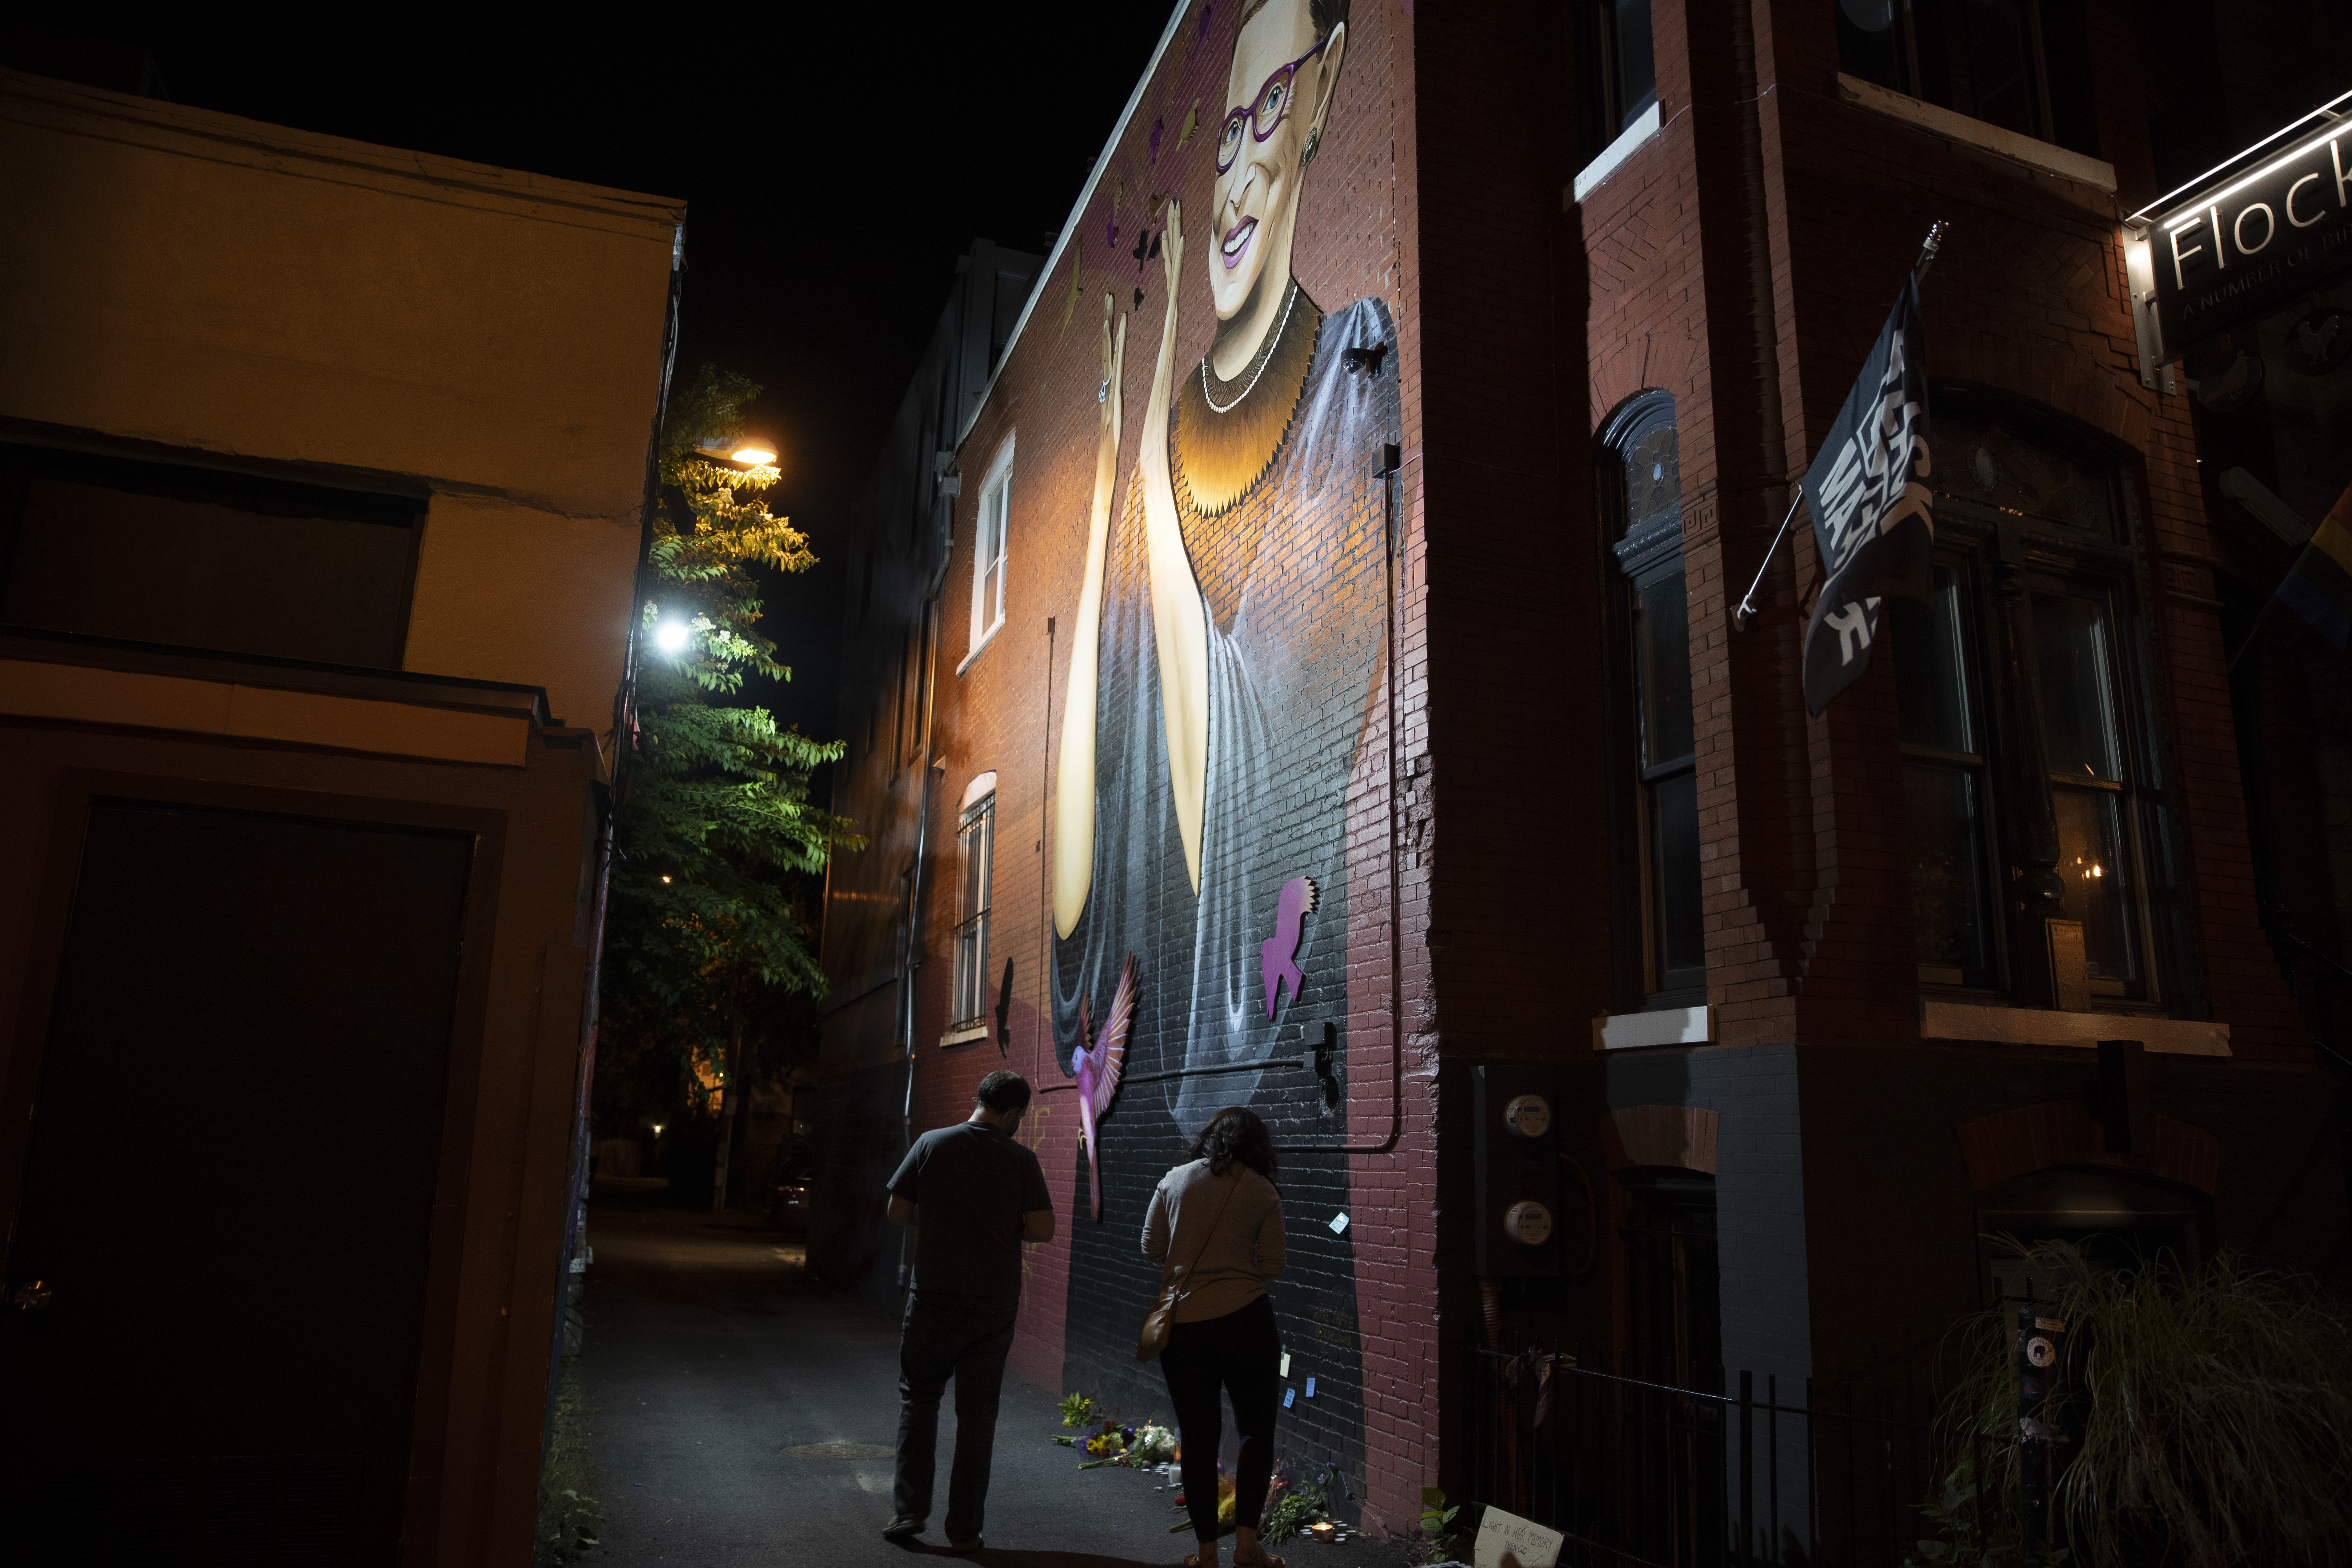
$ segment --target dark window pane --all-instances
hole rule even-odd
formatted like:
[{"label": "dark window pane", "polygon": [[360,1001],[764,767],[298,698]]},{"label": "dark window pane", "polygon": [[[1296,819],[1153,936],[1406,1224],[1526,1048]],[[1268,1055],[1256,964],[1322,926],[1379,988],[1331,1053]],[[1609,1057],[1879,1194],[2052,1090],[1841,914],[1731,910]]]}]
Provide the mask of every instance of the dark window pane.
[{"label": "dark window pane", "polygon": [[1841,69],[1849,74],[1899,91],[1906,88],[1901,75],[1902,40],[1895,10],[1897,0],[1835,0]]},{"label": "dark window pane", "polygon": [[1616,39],[1617,131],[1623,132],[1656,100],[1650,0],[1612,0]]},{"label": "dark window pane", "polygon": [[2032,600],[2046,751],[2053,776],[2063,779],[2121,780],[2110,672],[2105,607],[2093,600],[2039,594]]},{"label": "dark window pane", "polygon": [[975,857],[980,868],[977,879],[975,913],[985,913],[992,905],[992,860],[993,805],[992,802],[976,825],[975,838]]},{"label": "dark window pane", "polygon": [[1679,465],[1676,429],[1671,423],[1648,430],[1625,449],[1625,481],[1627,517],[1624,536],[1630,539],[1654,526],[1679,520]]},{"label": "dark window pane", "polygon": [[1958,584],[1953,569],[1938,564],[1933,570],[1933,601],[1925,606],[1908,600],[1894,601],[1894,617],[1901,738],[1906,743],[1962,753],[1976,753],[1970,711],[1970,681],[1962,642]]},{"label": "dark window pane", "polygon": [[2060,840],[2060,872],[2067,887],[2067,916],[2082,921],[2090,978],[2135,984],[2138,977],[2126,849],[2121,830],[2118,795],[2110,791],[2061,788],[2053,791]]},{"label": "dark window pane", "polygon": [[992,807],[967,819],[962,833],[962,879],[959,916],[964,920],[986,912],[990,903],[991,858]]},{"label": "dark window pane", "polygon": [[1916,944],[1919,963],[1961,970],[1968,976],[1990,970],[1982,872],[1981,834],[1974,777],[1966,770],[1908,763],[1905,768],[1907,840],[1910,853]]},{"label": "dark window pane", "polygon": [[1933,488],[1941,494],[2113,537],[2115,504],[2110,466],[2091,454],[2063,450],[2054,438],[2041,433],[2026,436],[1955,395],[1939,395],[1932,423]]},{"label": "dark window pane", "polygon": [[[2041,0],[2038,20],[2042,48],[2042,68],[2053,121],[2044,137],[2068,149],[2094,156],[2100,155],[2096,110],[2091,91],[2092,72],[2089,41],[2081,13],[2080,0]],[[2179,181],[2159,176],[2156,188],[2169,189]],[[2156,150],[2159,171],[2163,167],[2161,138]]]},{"label": "dark window pane", "polygon": [[1958,9],[1963,21],[1971,103],[1953,106],[1977,118],[2031,137],[2040,133],[2031,58],[2031,41],[2022,5],[2016,0],[1962,0]]},{"label": "dark window pane", "polygon": [[1643,767],[1654,767],[1693,754],[1686,595],[1683,573],[1676,571],[1646,585],[1638,595],[1635,630]]},{"label": "dark window pane", "polygon": [[0,587],[0,621],[18,626],[344,665],[392,668],[400,664],[410,567],[422,501],[409,498],[340,490],[201,468],[18,447],[0,447],[0,462],[24,485],[5,584]]},{"label": "dark window pane", "polygon": [[955,999],[952,1023],[964,1023],[979,1017],[986,1012],[986,969],[987,921],[982,919],[960,929],[955,961]]},{"label": "dark window pane", "polygon": [[958,913],[960,921],[954,952],[952,1022],[966,1023],[986,1012],[989,909],[992,900],[993,805],[992,795],[963,818],[959,833],[961,860]]},{"label": "dark window pane", "polygon": [[1703,972],[1706,962],[1702,916],[1696,772],[1691,771],[1657,782],[1651,789],[1653,848],[1656,905],[1656,939],[1661,985],[1686,983],[1676,972]]}]

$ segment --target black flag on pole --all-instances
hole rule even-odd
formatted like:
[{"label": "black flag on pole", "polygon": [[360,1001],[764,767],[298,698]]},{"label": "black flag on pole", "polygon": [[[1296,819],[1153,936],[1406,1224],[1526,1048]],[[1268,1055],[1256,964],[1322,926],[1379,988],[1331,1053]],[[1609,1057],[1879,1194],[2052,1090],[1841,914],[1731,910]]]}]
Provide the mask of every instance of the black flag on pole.
[{"label": "black flag on pole", "polygon": [[1833,426],[1801,484],[1826,577],[1809,622],[1804,647],[1803,690],[1809,711],[1816,716],[1865,668],[1878,626],[1882,600],[1890,595],[1925,600],[1930,596],[1933,521],[1929,489],[1928,398],[1916,281],[1909,279]]}]

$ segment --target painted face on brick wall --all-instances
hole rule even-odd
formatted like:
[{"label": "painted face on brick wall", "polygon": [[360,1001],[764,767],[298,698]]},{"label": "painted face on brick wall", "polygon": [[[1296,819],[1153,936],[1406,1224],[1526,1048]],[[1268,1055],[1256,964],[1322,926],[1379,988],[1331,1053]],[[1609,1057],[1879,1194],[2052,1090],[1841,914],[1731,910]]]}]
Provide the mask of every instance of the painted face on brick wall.
[{"label": "painted face on brick wall", "polygon": [[[1244,21],[1236,39],[1215,151],[1219,168],[1213,192],[1213,235],[1206,259],[1218,329],[1218,355],[1249,354],[1274,323],[1291,279],[1291,254],[1297,209],[1310,147],[1318,142],[1332,100],[1346,41],[1345,4],[1331,0],[1311,8],[1308,0],[1270,0]],[[1321,10],[1331,25],[1318,35],[1315,10]]]}]

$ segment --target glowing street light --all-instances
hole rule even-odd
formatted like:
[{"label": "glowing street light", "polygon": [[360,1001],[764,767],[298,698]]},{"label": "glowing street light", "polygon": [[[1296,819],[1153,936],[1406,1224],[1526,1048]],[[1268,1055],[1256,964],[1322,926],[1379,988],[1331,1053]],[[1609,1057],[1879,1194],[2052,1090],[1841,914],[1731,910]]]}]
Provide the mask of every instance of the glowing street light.
[{"label": "glowing street light", "polygon": [[680,655],[688,648],[691,630],[684,621],[671,620],[659,624],[653,637],[656,647],[663,653],[673,656]]},{"label": "glowing street light", "polygon": [[778,453],[775,444],[762,437],[747,434],[731,442],[698,443],[698,453],[707,459],[737,463],[748,467],[766,467],[775,464]]}]

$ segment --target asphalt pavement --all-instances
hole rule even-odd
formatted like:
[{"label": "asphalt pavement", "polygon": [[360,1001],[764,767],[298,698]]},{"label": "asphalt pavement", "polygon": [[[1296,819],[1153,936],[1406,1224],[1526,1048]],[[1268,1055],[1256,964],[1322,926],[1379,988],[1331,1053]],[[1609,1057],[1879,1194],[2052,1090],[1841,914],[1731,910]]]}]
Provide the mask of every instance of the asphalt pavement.
[{"label": "asphalt pavement", "polygon": [[[807,1278],[802,1244],[748,1217],[662,1209],[591,1208],[583,1374],[605,1522],[588,1568],[822,1563],[830,1568],[915,1568],[922,1557],[950,1559],[940,1526],[955,1429],[951,1390],[942,1406],[933,1531],[903,1547],[879,1538],[888,1518],[898,1407],[896,1321]],[[1193,1545],[1162,1477],[1108,1467],[1081,1472],[1077,1454],[1051,1441],[1062,1432],[1053,1392],[1007,1374],[1001,1403],[983,1549],[971,1560],[992,1568],[1172,1568]],[[1415,1557],[1401,1544],[1356,1538],[1333,1544],[1298,1539],[1279,1546],[1293,1568],[1405,1568]]]}]

